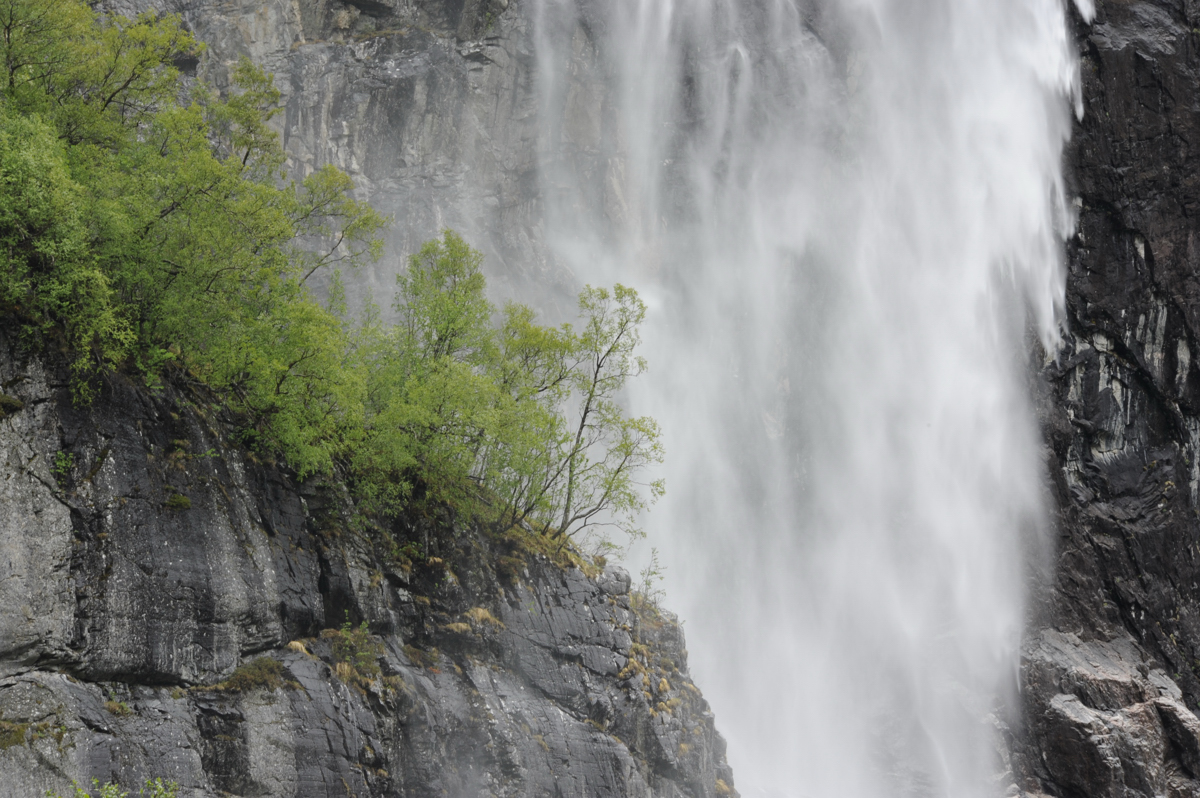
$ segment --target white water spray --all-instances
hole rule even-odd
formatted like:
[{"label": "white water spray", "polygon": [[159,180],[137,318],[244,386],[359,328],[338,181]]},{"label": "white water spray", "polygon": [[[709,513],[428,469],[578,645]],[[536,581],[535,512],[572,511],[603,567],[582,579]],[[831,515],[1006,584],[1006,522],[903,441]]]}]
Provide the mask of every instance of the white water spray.
[{"label": "white water spray", "polygon": [[648,335],[652,370],[633,402],[665,423],[669,448],[668,497],[647,520],[668,567],[670,603],[683,611],[697,679],[714,705],[743,794],[799,796],[985,796],[1003,792],[992,711],[1014,686],[1023,611],[1023,564],[1045,525],[1037,435],[1022,371],[1027,328],[1053,348],[1063,299],[1060,243],[1070,225],[1059,167],[1078,79],[1064,10],[1058,0],[848,0],[806,3],[791,0],[538,0],[537,16],[544,137],[542,168],[550,245],[583,281],[633,283],[653,303],[655,325]]}]

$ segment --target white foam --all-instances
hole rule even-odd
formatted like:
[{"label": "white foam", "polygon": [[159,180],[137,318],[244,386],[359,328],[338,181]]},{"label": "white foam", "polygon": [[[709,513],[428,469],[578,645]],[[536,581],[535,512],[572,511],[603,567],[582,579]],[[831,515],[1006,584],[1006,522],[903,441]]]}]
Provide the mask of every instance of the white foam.
[{"label": "white foam", "polygon": [[[651,368],[630,402],[664,422],[668,448],[668,498],[646,519],[667,567],[670,604],[684,613],[693,669],[730,743],[729,756],[743,794],[858,797],[913,795],[980,796],[997,793],[993,708],[1013,686],[1024,605],[1022,558],[1044,556],[1039,444],[1022,374],[1027,322],[1051,351],[1057,344],[1063,307],[1062,239],[1075,222],[1059,169],[1080,82],[1064,10],[1057,0],[843,0],[804,12],[785,0],[612,0],[581,15],[572,0],[539,0],[538,32],[548,239],[574,273],[592,282],[628,281],[656,297],[648,339]],[[598,135],[585,146],[571,137],[573,105],[599,95],[606,84],[613,93]],[[606,206],[597,173],[622,182]],[[562,69],[572,52],[593,71]]]}]

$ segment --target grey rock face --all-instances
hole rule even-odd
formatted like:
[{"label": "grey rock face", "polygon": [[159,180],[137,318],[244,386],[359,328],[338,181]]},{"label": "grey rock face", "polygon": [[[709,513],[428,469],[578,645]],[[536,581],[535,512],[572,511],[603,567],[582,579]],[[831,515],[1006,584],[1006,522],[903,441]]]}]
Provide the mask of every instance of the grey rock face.
[{"label": "grey rock face", "polygon": [[[245,55],[274,74],[285,105],[278,122],[292,175],[299,176],[331,163],[355,179],[358,196],[395,220],[387,236],[387,258],[347,281],[355,298],[372,292],[380,307],[390,308],[401,259],[446,227],[454,228],[485,253],[491,290],[503,298],[514,298],[553,310],[575,296],[579,286],[548,254],[542,230],[542,187],[538,169],[538,98],[531,8],[504,0],[315,0],[257,3],[204,0],[107,0],[104,7],[126,14],[148,9],[179,14],[209,50],[196,67],[200,76],[218,87],[227,87],[229,71]],[[576,97],[581,109],[600,108],[599,97]],[[569,139],[578,125],[561,132]]]},{"label": "grey rock face", "polygon": [[1023,699],[1025,723],[1015,760],[1022,787],[1032,793],[1072,796],[1200,795],[1195,712],[1200,705],[1200,402],[1196,356],[1200,298],[1196,244],[1200,131],[1196,111],[1200,88],[1195,32],[1200,25],[1200,8],[1193,3],[1104,1],[1091,25],[1075,20],[1082,65],[1085,114],[1071,143],[1067,169],[1078,197],[1079,231],[1068,243],[1068,331],[1064,353],[1042,372],[1041,414],[1049,446],[1046,458],[1059,517],[1052,586],[1038,597],[1038,618],[1025,650]]},{"label": "grey rock face", "polygon": [[1182,702],[1182,692],[1166,673],[1146,662],[1140,648],[1130,638],[1085,641],[1076,636],[1045,629],[1027,644],[1023,678],[1027,705],[1037,709],[1028,732],[1040,759],[1039,766],[1058,790],[1092,796],[1193,795],[1200,792],[1195,756],[1200,720]]},{"label": "grey rock face", "polygon": [[[154,775],[179,782],[182,795],[336,796],[713,796],[732,780],[711,712],[688,675],[682,634],[675,619],[650,608],[634,612],[627,573],[611,566],[592,579],[577,569],[564,570],[500,537],[441,518],[402,518],[388,531],[358,525],[338,484],[298,484],[281,470],[242,453],[230,438],[230,427],[206,396],[170,388],[154,394],[113,378],[90,408],[71,404],[66,371],[22,354],[0,337],[0,382],[8,397],[0,424],[0,535],[4,572],[0,590],[0,793],[23,798],[98,779],[132,786]],[[246,665],[267,670],[274,663],[276,679],[246,678]]]}]

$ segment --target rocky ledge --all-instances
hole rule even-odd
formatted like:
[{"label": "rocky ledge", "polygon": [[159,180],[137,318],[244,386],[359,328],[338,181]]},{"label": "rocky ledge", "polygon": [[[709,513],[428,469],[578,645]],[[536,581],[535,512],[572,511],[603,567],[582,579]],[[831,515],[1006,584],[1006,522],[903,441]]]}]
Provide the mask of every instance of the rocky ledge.
[{"label": "rocky ledge", "polygon": [[620,567],[574,567],[532,536],[501,535],[439,515],[410,514],[380,526],[359,517],[339,484],[312,480],[303,483],[233,444],[230,419],[186,378],[153,392],[114,376],[90,407],[72,404],[68,373],[56,359],[23,355],[10,337],[0,336],[0,785],[16,798],[97,780],[135,786],[154,776],[178,782],[181,796],[712,796],[732,793],[732,779],[711,711],[688,675],[683,636],[676,618],[640,600]]}]

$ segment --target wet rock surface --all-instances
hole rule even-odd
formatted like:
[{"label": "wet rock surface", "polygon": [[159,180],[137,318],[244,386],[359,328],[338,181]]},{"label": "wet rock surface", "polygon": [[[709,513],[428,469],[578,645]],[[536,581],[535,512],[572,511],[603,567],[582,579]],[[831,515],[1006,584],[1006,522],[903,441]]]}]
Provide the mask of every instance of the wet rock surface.
[{"label": "wet rock surface", "polygon": [[180,385],[152,392],[113,377],[92,406],[76,408],[70,397],[68,372],[0,337],[0,384],[9,402],[0,429],[0,712],[0,793],[23,798],[97,779],[131,786],[155,776],[177,781],[183,796],[712,796],[733,783],[712,714],[689,675],[679,622],[631,595],[629,574],[611,566],[591,575],[557,565],[513,540],[442,517],[402,517],[388,530],[363,524],[336,483],[298,483],[280,468],[257,461],[234,444],[227,418],[203,395]]},{"label": "wet rock surface", "polygon": [[1197,222],[1200,166],[1200,6],[1191,2],[1105,0],[1089,26],[1076,18],[1084,112],[1069,148],[1067,165],[1079,219],[1076,235],[1068,241],[1068,330],[1063,353],[1041,371],[1040,405],[1052,494],[1058,513],[1052,584],[1036,597],[1037,620],[1025,646],[1023,662],[1024,725],[1016,763],[1019,785],[1031,794],[1098,796],[1200,796],[1197,711],[1200,701],[1200,379],[1196,359],[1200,318],[1200,227]]}]

